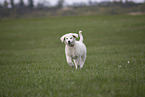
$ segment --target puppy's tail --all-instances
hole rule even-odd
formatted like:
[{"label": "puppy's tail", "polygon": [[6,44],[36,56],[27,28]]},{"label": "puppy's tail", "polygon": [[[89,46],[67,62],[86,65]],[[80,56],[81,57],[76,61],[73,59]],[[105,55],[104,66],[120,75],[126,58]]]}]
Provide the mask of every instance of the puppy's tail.
[{"label": "puppy's tail", "polygon": [[78,41],[83,42],[83,40],[82,31],[79,31],[79,34],[80,40]]}]

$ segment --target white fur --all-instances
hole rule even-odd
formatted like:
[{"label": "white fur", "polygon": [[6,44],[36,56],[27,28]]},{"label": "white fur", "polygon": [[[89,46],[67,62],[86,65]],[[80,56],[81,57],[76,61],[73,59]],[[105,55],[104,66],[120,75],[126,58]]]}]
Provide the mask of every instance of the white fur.
[{"label": "white fur", "polygon": [[65,42],[65,51],[67,62],[70,66],[74,66],[73,62],[71,61],[73,60],[75,64],[76,70],[77,68],[77,66],[80,65],[80,70],[83,66],[86,58],[86,47],[84,43],[83,44],[83,40],[82,31],[79,31],[79,35],[80,39],[79,41],[76,41],[76,38],[78,38],[78,34],[74,33],[71,33],[63,35],[60,39],[62,42]]}]

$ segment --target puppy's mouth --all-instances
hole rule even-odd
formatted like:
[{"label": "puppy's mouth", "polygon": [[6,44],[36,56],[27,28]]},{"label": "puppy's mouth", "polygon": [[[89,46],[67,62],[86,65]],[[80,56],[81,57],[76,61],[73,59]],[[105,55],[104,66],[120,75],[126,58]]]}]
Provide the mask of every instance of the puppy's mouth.
[{"label": "puppy's mouth", "polygon": [[71,42],[69,41],[68,41],[68,45],[72,47],[75,45]]}]

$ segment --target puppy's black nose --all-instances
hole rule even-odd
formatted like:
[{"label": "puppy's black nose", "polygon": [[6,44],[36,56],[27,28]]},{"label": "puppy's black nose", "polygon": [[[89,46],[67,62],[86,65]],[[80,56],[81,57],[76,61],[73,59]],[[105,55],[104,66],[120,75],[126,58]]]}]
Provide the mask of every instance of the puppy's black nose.
[{"label": "puppy's black nose", "polygon": [[70,44],[70,41],[68,41],[68,44]]}]

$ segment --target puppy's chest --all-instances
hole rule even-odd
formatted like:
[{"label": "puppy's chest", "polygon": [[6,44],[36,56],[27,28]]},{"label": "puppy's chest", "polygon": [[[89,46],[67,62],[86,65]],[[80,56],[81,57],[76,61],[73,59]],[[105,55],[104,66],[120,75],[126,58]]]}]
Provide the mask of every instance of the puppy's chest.
[{"label": "puppy's chest", "polygon": [[80,54],[80,53],[79,49],[75,48],[68,48],[67,51],[67,55],[71,56],[73,59],[77,58]]}]

